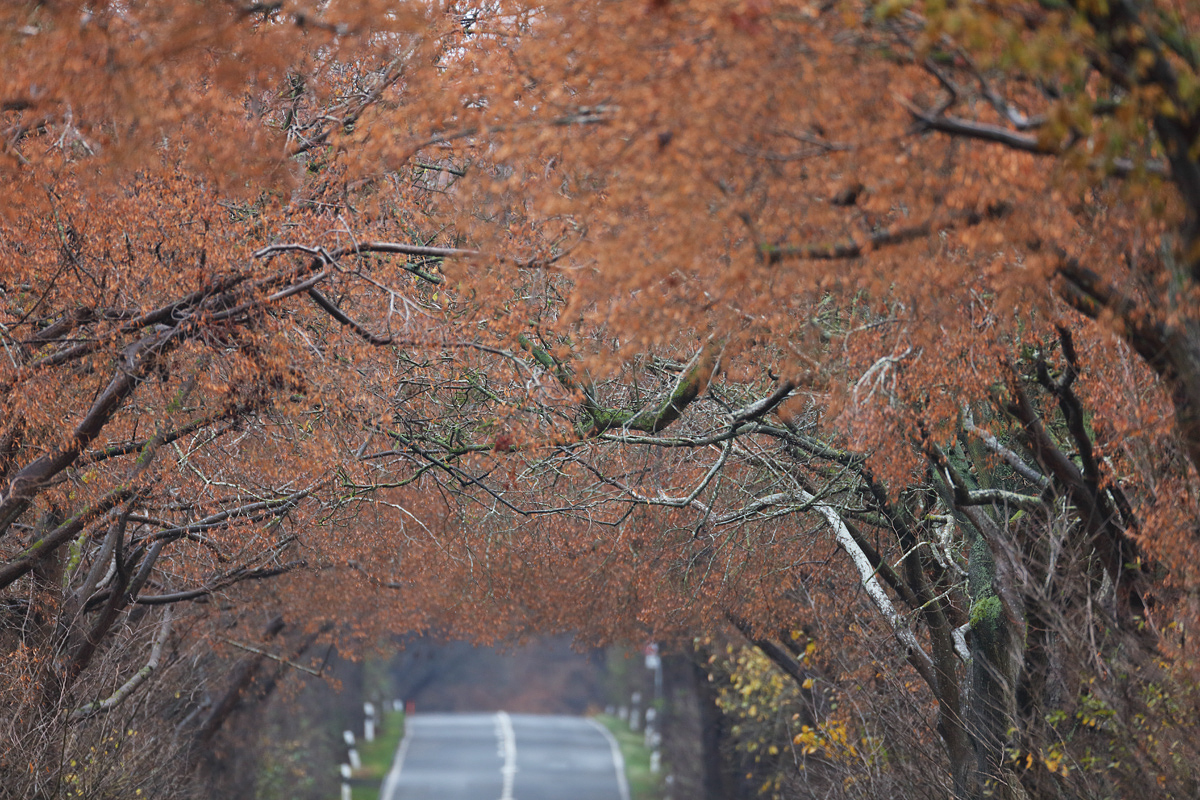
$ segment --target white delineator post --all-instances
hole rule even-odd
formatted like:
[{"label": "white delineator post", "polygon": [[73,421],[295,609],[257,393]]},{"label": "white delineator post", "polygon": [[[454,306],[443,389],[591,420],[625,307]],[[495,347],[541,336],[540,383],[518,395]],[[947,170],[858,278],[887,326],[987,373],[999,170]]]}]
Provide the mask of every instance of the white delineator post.
[{"label": "white delineator post", "polygon": [[359,754],[355,746],[356,742],[354,733],[351,731],[344,731],[344,740],[348,748],[348,757],[350,766],[354,770],[359,770],[362,766]]},{"label": "white delineator post", "polygon": [[661,770],[661,748],[662,736],[658,729],[657,711],[653,706],[645,710],[645,728],[644,743],[645,747],[651,750],[650,771],[656,774]]},{"label": "white delineator post", "polygon": [[373,703],[367,702],[364,705],[364,740],[367,742],[374,742],[376,733],[376,720],[375,716],[376,710]]},{"label": "white delineator post", "polygon": [[341,787],[341,800],[351,800],[351,786],[349,782],[353,768],[348,764],[341,764],[340,769],[342,778]]}]

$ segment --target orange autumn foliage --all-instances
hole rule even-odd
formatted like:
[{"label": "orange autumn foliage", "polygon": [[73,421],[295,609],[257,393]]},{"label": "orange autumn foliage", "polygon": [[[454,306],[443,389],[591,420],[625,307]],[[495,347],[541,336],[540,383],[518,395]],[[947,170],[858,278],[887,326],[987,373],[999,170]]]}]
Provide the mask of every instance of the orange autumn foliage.
[{"label": "orange autumn foliage", "polygon": [[[63,763],[156,671],[219,696],[241,691],[169,655],[227,646],[233,626],[269,640],[268,611],[280,610],[297,636],[375,637],[390,629],[449,629],[488,641],[537,629],[614,640],[731,626],[789,671],[787,636],[798,618],[870,617],[875,633],[843,637],[842,654],[888,662],[922,687],[916,715],[936,729],[937,789],[953,796],[1089,796],[1153,772],[1161,796],[1183,795],[1194,778],[1153,740],[1176,734],[1190,704],[1200,423],[1198,65],[1194,10],[1161,3],[952,6],[941,3],[655,2],[406,5],[359,3],[6,5],[3,14],[1,261],[0,590],[4,592],[2,726],[15,746],[0,772],[31,796],[61,782]],[[203,741],[221,726],[227,706],[188,701],[154,714]],[[130,761],[102,791],[166,787],[171,777]],[[866,764],[840,792],[891,793],[879,764]],[[1169,693],[1174,711],[1149,713],[1151,689]],[[1130,701],[1115,675],[1140,674]],[[847,694],[860,674],[829,671]],[[168,679],[148,679],[169,700]]]}]

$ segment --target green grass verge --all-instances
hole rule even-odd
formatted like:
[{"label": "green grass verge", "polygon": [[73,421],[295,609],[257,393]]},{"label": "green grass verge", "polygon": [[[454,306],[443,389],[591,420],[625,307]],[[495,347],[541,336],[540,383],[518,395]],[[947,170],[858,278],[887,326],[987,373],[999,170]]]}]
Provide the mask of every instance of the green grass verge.
[{"label": "green grass verge", "polygon": [[353,773],[354,784],[351,790],[353,800],[378,800],[382,783],[390,769],[404,732],[404,714],[400,712],[384,712],[382,730],[378,731],[375,741],[369,743],[359,739],[358,748],[363,767]]},{"label": "green grass verge", "polygon": [[650,750],[644,746],[644,733],[631,731],[628,725],[617,717],[604,714],[599,714],[594,718],[611,731],[616,739],[623,755],[632,800],[659,800],[663,797],[662,770],[657,774],[650,772]]}]

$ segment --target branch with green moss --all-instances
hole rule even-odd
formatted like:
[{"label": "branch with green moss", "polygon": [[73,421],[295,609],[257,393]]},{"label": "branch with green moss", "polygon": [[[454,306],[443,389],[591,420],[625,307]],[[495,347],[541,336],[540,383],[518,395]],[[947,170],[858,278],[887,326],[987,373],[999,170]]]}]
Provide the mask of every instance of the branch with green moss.
[{"label": "branch with green moss", "polygon": [[664,398],[639,409],[601,407],[596,401],[591,386],[578,384],[570,370],[548,352],[535,344],[522,334],[518,339],[519,345],[528,351],[535,361],[554,374],[564,388],[582,393],[584,408],[580,427],[582,435],[590,439],[613,429],[651,433],[657,433],[667,428],[681,417],[685,409],[706,390],[718,366],[725,342],[724,337],[712,337],[686,367],[670,393]]},{"label": "branch with green moss", "polygon": [[11,561],[0,570],[0,588],[6,587],[31,570],[40,558],[74,538],[89,524],[132,496],[132,490],[121,487],[107,494],[91,507],[76,515],[23,550]]}]

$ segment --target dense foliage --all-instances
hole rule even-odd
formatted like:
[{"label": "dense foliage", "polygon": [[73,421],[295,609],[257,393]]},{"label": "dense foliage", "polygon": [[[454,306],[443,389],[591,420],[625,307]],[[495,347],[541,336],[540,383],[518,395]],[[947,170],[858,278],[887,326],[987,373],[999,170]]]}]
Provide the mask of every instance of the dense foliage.
[{"label": "dense foliage", "polygon": [[0,578],[2,785],[20,797],[58,797],[86,778],[88,797],[191,791],[185,777],[237,705],[261,695],[327,641],[435,626],[480,638],[571,630],[590,640],[712,637],[699,654],[727,684],[716,696],[762,790],[788,796],[819,788],[826,796],[1183,797],[1196,795],[1195,673],[1200,376],[1200,64],[1193,7],[1146,0],[982,3],[696,0],[416,5],[328,2],[7,4],[2,10],[0,210]]}]

